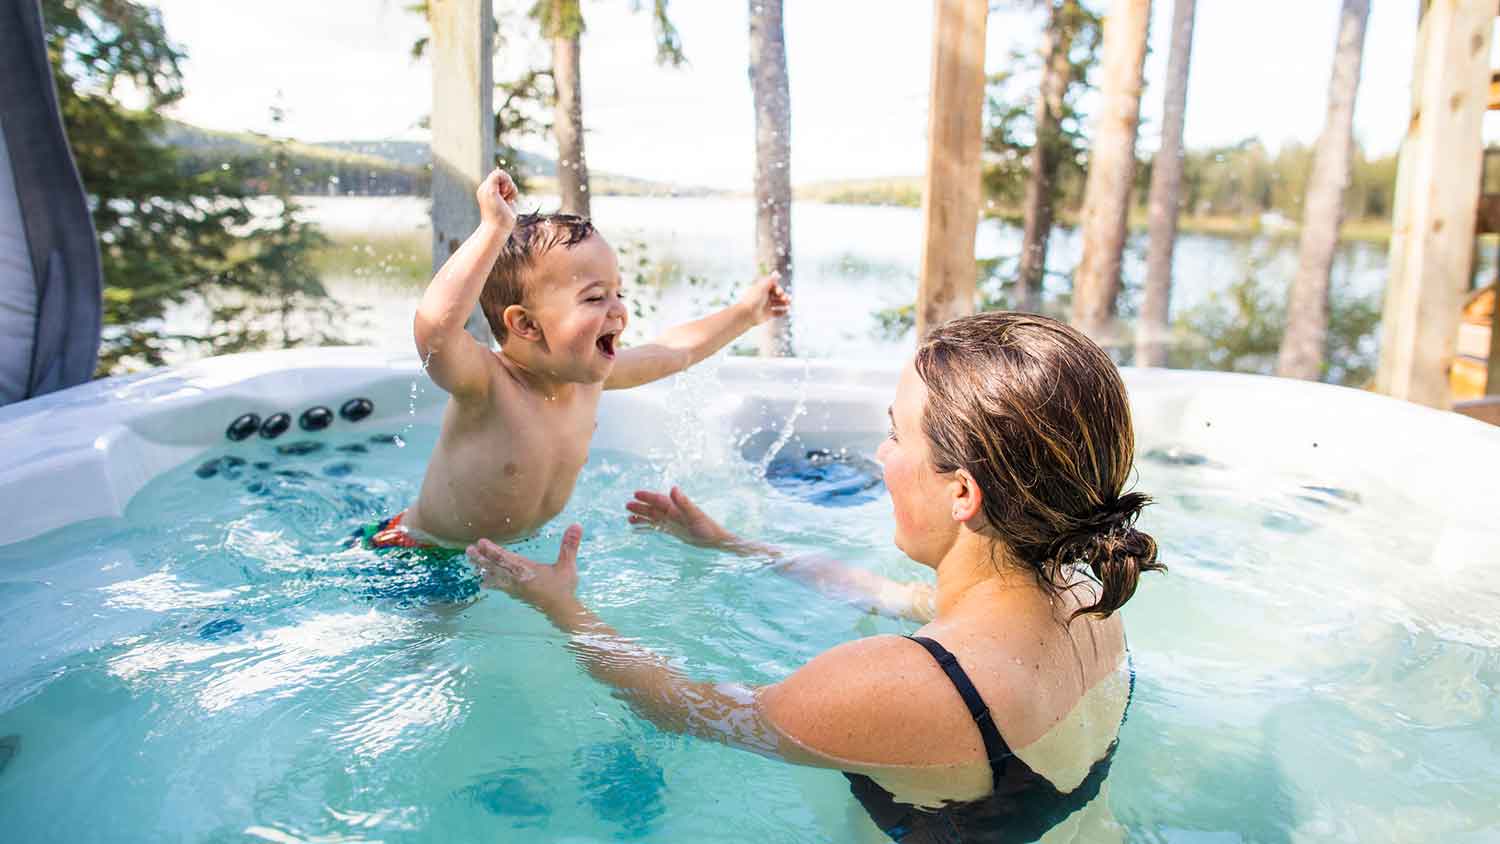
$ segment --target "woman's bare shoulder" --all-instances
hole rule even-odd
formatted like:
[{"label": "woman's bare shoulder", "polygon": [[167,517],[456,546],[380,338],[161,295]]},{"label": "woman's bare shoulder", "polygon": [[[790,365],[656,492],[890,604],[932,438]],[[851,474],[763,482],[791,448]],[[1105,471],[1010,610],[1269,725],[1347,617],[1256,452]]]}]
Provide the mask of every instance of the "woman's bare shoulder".
[{"label": "woman's bare shoulder", "polygon": [[983,758],[982,745],[967,713],[940,667],[922,647],[900,636],[877,636],[846,643],[819,655],[782,682],[762,690],[760,697],[764,714],[774,728],[795,746],[787,750],[805,763],[844,767],[943,765]]}]

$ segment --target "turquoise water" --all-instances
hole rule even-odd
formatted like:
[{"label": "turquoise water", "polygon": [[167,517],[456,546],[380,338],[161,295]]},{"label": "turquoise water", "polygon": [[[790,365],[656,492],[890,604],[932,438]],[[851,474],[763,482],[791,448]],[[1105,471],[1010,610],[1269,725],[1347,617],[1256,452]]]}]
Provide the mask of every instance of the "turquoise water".
[{"label": "turquoise water", "polygon": [[[124,518],[84,523],[0,551],[0,838],[9,841],[850,841],[860,826],[843,778],[656,731],[575,666],[559,638],[537,614],[500,593],[478,593],[464,567],[401,566],[343,541],[358,525],[396,512],[413,498],[436,429],[420,425],[399,430],[400,439],[316,435],[309,453],[281,453],[264,441],[216,449],[154,480],[133,499]],[[1147,841],[1480,841],[1500,838],[1500,720],[1494,707],[1500,676],[1497,586],[1471,572],[1499,570],[1496,559],[1442,563],[1439,519],[1376,478],[1282,478],[1198,456],[1159,453],[1140,459],[1140,487],[1161,499],[1144,521],[1161,542],[1171,575],[1146,580],[1126,613],[1139,682],[1107,789],[1112,812],[1128,839]],[[925,577],[890,544],[889,499],[858,476],[869,464],[803,455],[816,472],[762,479],[750,461],[683,469],[616,452],[595,452],[566,513],[524,551],[549,561],[569,520],[585,524],[581,594],[604,618],[701,678],[772,683],[824,649],[858,636],[911,630],[911,625],[870,617],[742,560],[708,554],[626,526],[623,505],[633,490],[677,482],[743,534],[822,549],[896,577]]]}]

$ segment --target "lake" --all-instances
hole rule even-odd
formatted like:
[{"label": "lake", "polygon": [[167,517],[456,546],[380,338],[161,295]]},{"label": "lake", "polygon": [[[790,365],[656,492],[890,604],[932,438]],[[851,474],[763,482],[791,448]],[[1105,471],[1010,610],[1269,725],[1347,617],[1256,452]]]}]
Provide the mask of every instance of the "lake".
[{"label": "lake", "polygon": [[[794,298],[793,331],[798,354],[815,357],[898,357],[910,350],[911,334],[895,340],[880,336],[874,312],[914,301],[923,231],[919,209],[796,202],[793,208]],[[638,343],[662,327],[700,315],[755,277],[753,201],[750,197],[694,198],[595,196],[593,220],[621,254],[627,279],[641,255],[647,260],[649,284],[630,291],[655,309],[634,319],[628,339]],[[1197,307],[1252,273],[1273,292],[1286,290],[1296,270],[1296,236],[1234,237],[1182,234],[1174,254],[1173,313]],[[403,348],[410,344],[411,315],[426,279],[372,264],[325,279],[334,296],[365,308],[365,320],[347,329],[351,341]],[[352,250],[362,241],[428,231],[428,199],[418,197],[304,197],[305,217]],[[1341,246],[1332,272],[1335,296],[1378,298],[1387,276],[1387,253],[1384,245],[1352,241]],[[1048,296],[1065,295],[1082,247],[1078,231],[1059,227],[1053,236],[1049,258]],[[1020,249],[1020,227],[993,220],[979,224],[975,257],[1013,259]],[[1145,234],[1132,235],[1124,261],[1125,292],[1121,310],[1128,316],[1134,311],[1145,274]],[[556,209],[556,199],[525,197],[522,211]]]}]

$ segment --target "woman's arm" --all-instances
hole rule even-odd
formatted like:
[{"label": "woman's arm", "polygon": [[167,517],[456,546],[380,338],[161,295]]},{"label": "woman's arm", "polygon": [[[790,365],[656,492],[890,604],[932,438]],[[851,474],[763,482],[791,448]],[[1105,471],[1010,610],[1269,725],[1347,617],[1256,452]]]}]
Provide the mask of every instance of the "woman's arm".
[{"label": "woman's arm", "polygon": [[570,636],[569,647],[578,662],[594,679],[611,687],[642,716],[664,730],[718,741],[765,755],[783,756],[780,737],[759,718],[755,690],[737,684],[699,682],[684,676],[663,657],[611,628],[576,598],[577,556],[582,528],[574,524],[565,534],[556,564],[543,566],[483,539],[468,549],[469,560],[480,570],[484,586],[505,591],[537,608],[562,632]]},{"label": "woman's arm", "polygon": [[[710,683],[687,678],[665,658],[612,628],[577,599],[577,553],[583,530],[575,524],[567,530],[555,565],[541,565],[483,539],[468,548],[469,559],[480,570],[485,587],[503,590],[541,611],[555,627],[570,637],[569,646],[580,666],[598,681],[613,688],[639,715],[666,731],[699,737],[802,765],[848,770],[875,769],[854,760],[879,756],[889,741],[886,723],[908,723],[922,707],[905,685],[933,668],[923,654],[898,637],[879,636],[844,644],[818,657],[780,683],[759,690],[732,683]],[[902,664],[915,658],[916,667]],[[881,737],[871,745],[870,735]]]},{"label": "woman's arm", "polygon": [[676,486],[667,494],[637,490],[634,500],[627,503],[630,523],[660,530],[694,545],[768,560],[775,571],[805,583],[828,595],[882,615],[925,622],[935,618],[935,589],[928,584],[900,582],[869,571],[853,567],[822,554],[795,553],[783,548],[744,539],[725,529],[700,509]]}]

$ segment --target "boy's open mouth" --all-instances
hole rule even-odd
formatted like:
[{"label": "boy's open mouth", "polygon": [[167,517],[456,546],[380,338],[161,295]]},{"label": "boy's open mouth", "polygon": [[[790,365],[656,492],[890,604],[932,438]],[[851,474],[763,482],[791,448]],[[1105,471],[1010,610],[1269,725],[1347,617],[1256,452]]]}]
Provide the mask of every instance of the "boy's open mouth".
[{"label": "boy's open mouth", "polygon": [[618,332],[611,332],[600,336],[596,342],[596,345],[604,356],[609,359],[613,360],[616,355],[616,343],[618,336]]}]

